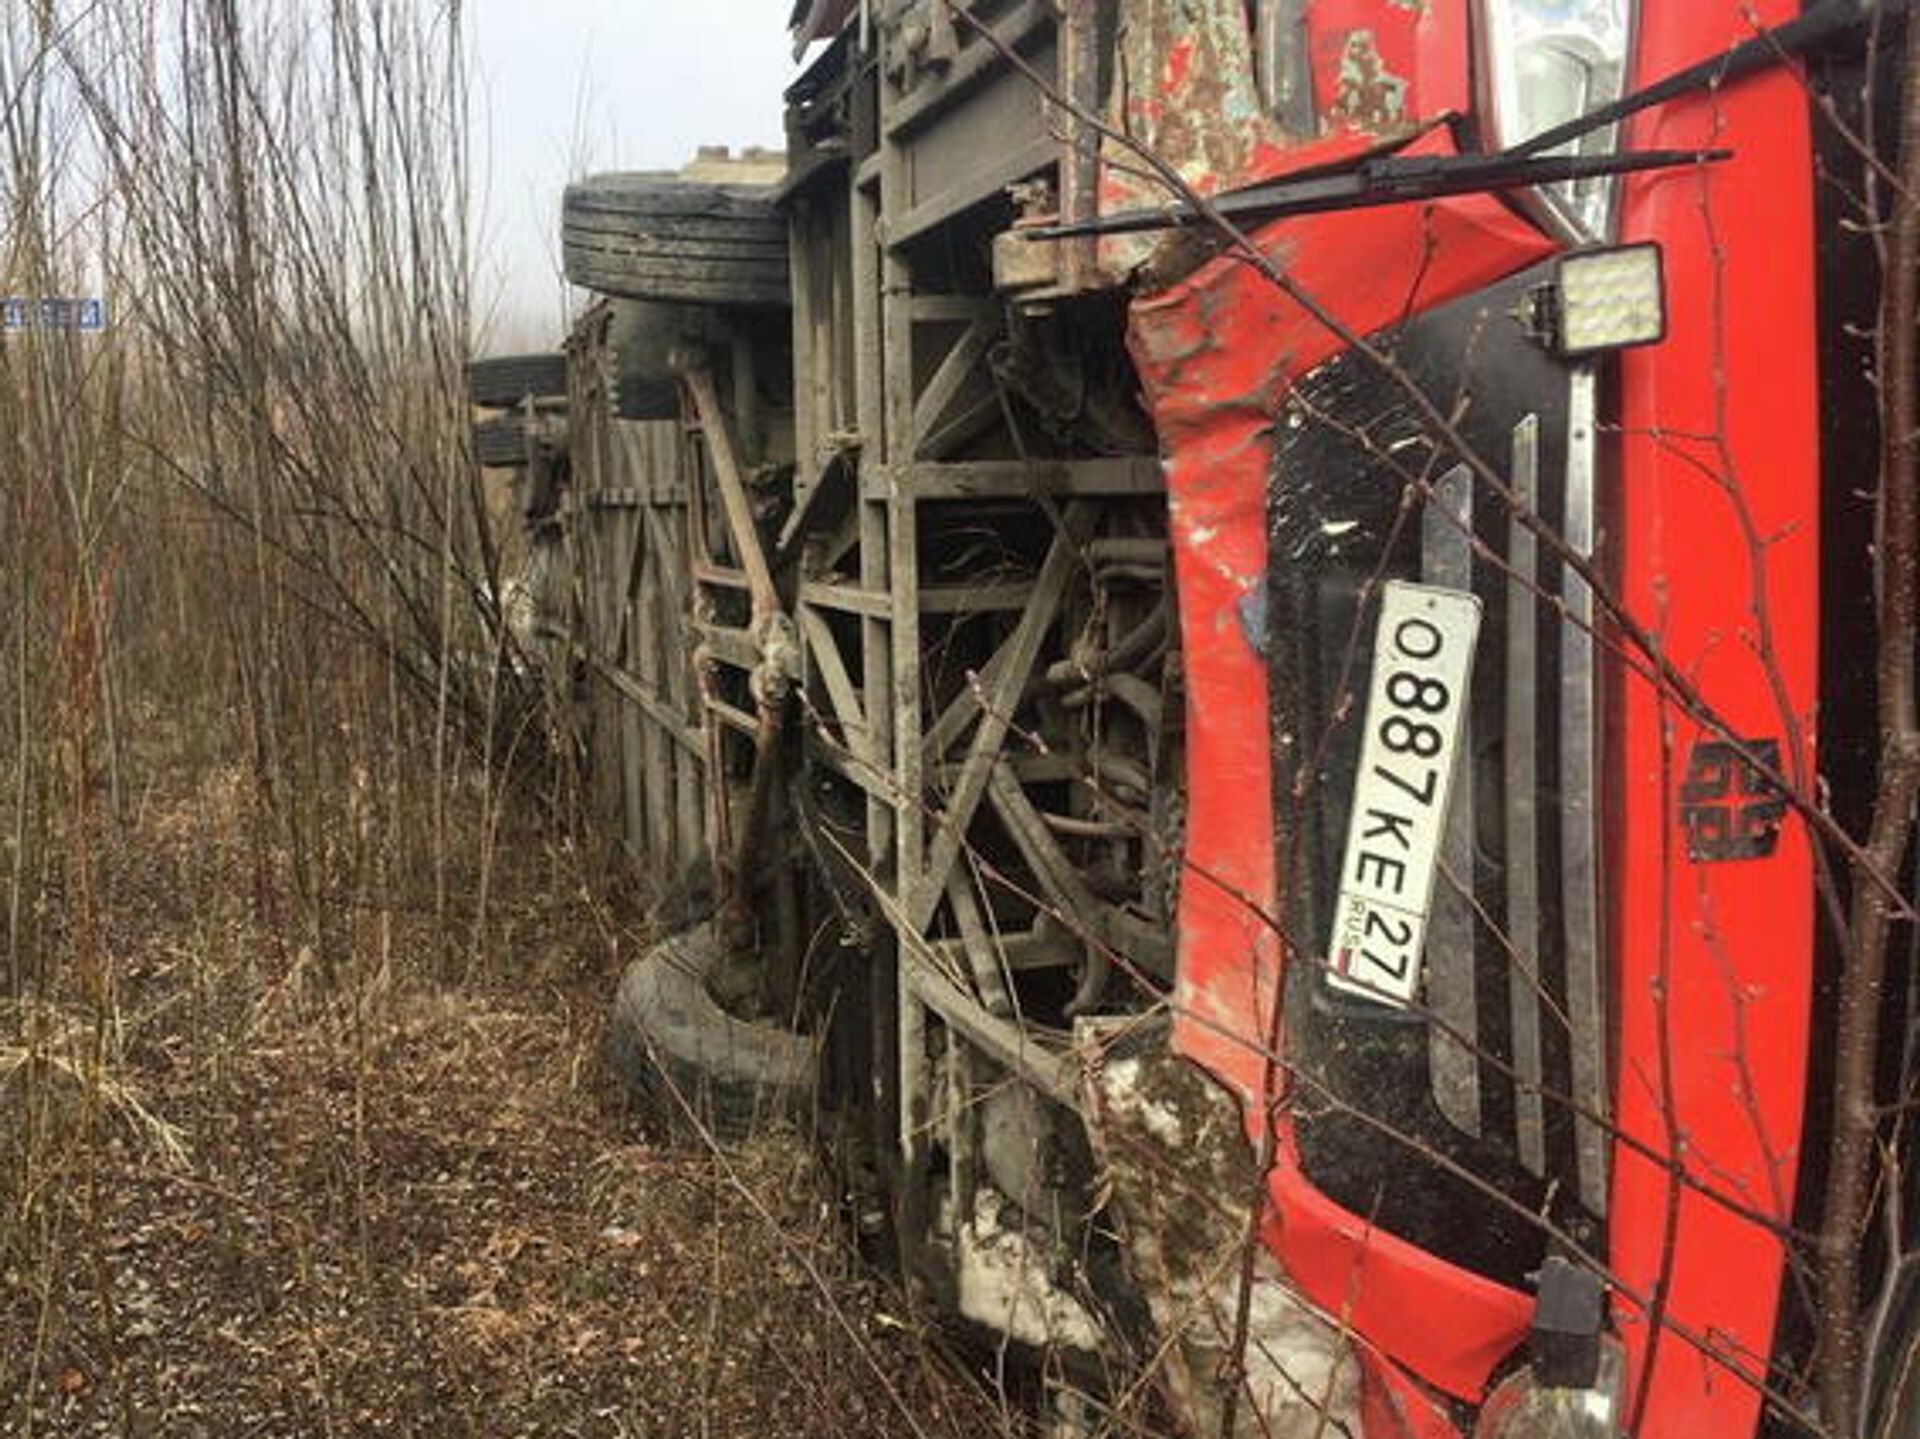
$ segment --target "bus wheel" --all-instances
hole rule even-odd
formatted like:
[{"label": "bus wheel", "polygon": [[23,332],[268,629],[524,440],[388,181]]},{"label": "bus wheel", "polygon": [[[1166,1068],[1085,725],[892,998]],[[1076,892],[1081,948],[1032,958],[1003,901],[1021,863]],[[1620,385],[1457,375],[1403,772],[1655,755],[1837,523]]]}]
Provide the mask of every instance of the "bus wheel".
[{"label": "bus wheel", "polygon": [[614,1062],[649,1117],[673,1128],[702,1128],[723,1142],[744,1139],[776,1118],[804,1123],[810,1116],[814,1099],[815,1048],[811,1038],[773,1025],[742,1020],[726,1012],[708,992],[707,981],[724,957],[711,922],[666,938],[633,962],[623,979],[614,1004],[610,1040]]}]

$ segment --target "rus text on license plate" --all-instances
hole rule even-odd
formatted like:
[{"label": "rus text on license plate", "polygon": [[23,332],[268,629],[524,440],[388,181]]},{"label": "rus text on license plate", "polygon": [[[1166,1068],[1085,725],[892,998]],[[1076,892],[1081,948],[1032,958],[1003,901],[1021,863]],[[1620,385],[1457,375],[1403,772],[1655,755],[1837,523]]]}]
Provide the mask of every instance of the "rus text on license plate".
[{"label": "rus text on license plate", "polygon": [[1408,1007],[1418,990],[1420,963],[1468,693],[1481,606],[1475,595],[1391,580],[1385,585],[1375,640],[1364,733],[1329,948],[1329,981],[1336,989],[1396,1007]]}]

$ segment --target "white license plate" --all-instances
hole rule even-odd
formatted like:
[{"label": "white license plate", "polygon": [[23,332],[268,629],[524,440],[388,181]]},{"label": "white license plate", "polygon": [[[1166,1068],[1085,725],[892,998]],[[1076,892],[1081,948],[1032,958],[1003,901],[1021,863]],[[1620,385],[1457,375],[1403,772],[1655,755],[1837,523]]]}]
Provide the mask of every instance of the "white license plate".
[{"label": "white license plate", "polygon": [[1472,594],[1392,580],[1385,585],[1375,640],[1364,734],[1329,946],[1329,981],[1336,989],[1398,1008],[1409,1007],[1419,987],[1420,965],[1463,722],[1468,711],[1471,668],[1480,619],[1480,601]]}]

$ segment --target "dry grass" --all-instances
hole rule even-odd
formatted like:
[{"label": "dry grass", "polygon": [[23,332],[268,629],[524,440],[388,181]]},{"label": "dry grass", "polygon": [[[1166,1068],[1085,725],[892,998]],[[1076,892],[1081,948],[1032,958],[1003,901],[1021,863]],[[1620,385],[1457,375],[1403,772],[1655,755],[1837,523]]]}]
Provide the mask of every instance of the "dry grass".
[{"label": "dry grass", "polygon": [[[846,1251],[804,1145],[775,1134],[727,1157],[644,1142],[598,1060],[601,1013],[625,932],[572,884],[552,882],[565,860],[529,835],[512,836],[524,862],[502,876],[492,945],[465,985],[427,983],[413,953],[435,954],[429,914],[397,907],[362,929],[368,949],[324,968],[251,917],[253,876],[231,770],[182,768],[156,782],[165,793],[97,850],[102,889],[113,898],[106,959],[115,983],[113,1042],[95,1061],[88,1015],[59,1008],[9,1016],[9,1033],[39,1038],[0,1049],[0,1117],[16,1140],[29,1103],[42,1111],[34,1185],[5,1193],[11,1220],[0,1248],[0,1433],[203,1435],[884,1435],[907,1431],[873,1364],[932,1434],[996,1431],[996,1409],[936,1363]],[[773,1210],[776,1231],[739,1201],[738,1179]]]},{"label": "dry grass", "polygon": [[543,755],[537,688],[500,658],[500,514],[469,453],[466,57],[444,6],[285,0],[44,0],[0,17],[0,295],[110,294],[108,334],[9,333],[0,350],[0,1014],[0,1435],[31,1436],[982,1434],[1002,1431],[1000,1408],[948,1371],[851,1257],[804,1146],[772,1136],[733,1156],[646,1144],[598,1059],[613,981],[642,938],[631,878],[577,828],[566,757]]}]

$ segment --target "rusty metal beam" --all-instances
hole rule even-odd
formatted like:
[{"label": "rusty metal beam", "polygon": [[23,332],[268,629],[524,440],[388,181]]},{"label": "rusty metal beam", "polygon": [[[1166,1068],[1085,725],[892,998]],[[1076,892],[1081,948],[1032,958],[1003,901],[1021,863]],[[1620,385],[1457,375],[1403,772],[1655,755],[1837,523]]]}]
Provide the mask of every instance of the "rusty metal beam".
[{"label": "rusty metal beam", "polygon": [[973,320],[955,341],[916,398],[913,415],[913,427],[916,449],[953,405],[970,377],[975,373],[1001,329],[998,315]]},{"label": "rusty metal beam", "polygon": [[872,764],[876,761],[867,716],[829,625],[816,611],[802,604],[797,615],[812,670],[820,677],[833,713],[840,725],[847,746],[859,760]]},{"label": "rusty metal beam", "polygon": [[756,621],[782,612],[778,595],[752,516],[752,509],[727,423],[709,372],[703,369],[692,369],[682,379],[692,399],[709,454],[737,564],[745,574]]}]

